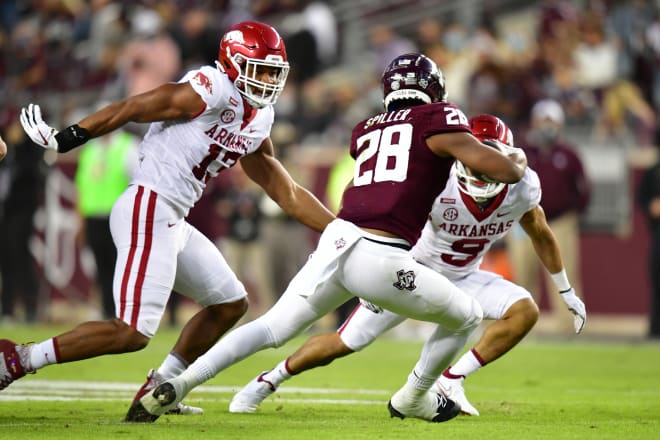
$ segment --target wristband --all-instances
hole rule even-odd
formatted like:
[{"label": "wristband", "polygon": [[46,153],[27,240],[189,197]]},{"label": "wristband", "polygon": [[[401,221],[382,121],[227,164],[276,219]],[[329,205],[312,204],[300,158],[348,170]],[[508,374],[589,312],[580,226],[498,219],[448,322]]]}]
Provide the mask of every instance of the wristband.
[{"label": "wristband", "polygon": [[57,151],[60,153],[64,153],[69,151],[76,147],[86,143],[91,137],[91,136],[88,130],[78,126],[76,123],[58,132],[55,136],[58,146]]},{"label": "wristband", "polygon": [[550,278],[551,277],[555,285],[558,289],[560,293],[564,293],[572,288],[568,280],[565,270],[563,270],[554,274],[550,274]]}]

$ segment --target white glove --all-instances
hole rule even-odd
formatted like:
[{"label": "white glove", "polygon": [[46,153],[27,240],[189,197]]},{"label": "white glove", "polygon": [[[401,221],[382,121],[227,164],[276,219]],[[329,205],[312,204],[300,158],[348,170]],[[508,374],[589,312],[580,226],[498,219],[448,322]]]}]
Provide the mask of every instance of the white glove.
[{"label": "white glove", "polygon": [[58,150],[58,143],[54,136],[59,132],[45,123],[42,118],[39,105],[29,104],[28,107],[21,110],[20,119],[21,124],[24,130],[34,143],[46,149],[50,149],[56,151]]},{"label": "white glove", "polygon": [[568,289],[570,290],[564,292],[560,294],[563,300],[566,304],[569,310],[573,313],[574,317],[574,325],[575,331],[578,335],[582,330],[586,321],[586,310],[585,306],[583,302],[576,294],[573,288]]}]

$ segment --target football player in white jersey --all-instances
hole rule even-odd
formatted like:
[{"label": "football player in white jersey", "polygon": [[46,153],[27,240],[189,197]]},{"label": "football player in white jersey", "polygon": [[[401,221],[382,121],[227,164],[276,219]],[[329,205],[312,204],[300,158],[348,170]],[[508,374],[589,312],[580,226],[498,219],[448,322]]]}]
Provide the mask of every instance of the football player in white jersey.
[{"label": "football player in white jersey", "polygon": [[[456,161],[450,180],[445,189],[436,200],[421,237],[411,251],[416,260],[444,275],[463,291],[477,300],[483,309],[484,317],[495,321],[486,328],[480,340],[451,367],[446,369],[435,384],[435,390],[460,404],[462,413],[477,416],[480,412],[466,399],[462,383],[466,377],[509,351],[531,330],[539,316],[538,308],[529,292],[496,274],[478,269],[484,256],[493,243],[503,237],[517,221],[532,239],[539,258],[552,275],[563,299],[575,316],[575,330],[578,334],[583,328],[586,317],[585,307],[568,282],[554,235],[547,225],[543,211],[539,204],[541,197],[540,182],[535,172],[527,167],[524,178],[516,184],[487,183],[475,178],[467,167]],[[401,323],[406,318],[363,301],[336,333],[313,336],[298,351],[271,370],[260,374],[235,395],[230,404],[229,411],[235,413],[250,413],[285,380],[308,369],[327,364],[335,359],[360,350],[373,342],[379,335]],[[511,130],[498,118],[491,115],[479,115],[470,120],[471,131],[480,139],[496,139],[509,146],[513,146]]]},{"label": "football player in white jersey", "polygon": [[201,195],[209,178],[239,162],[246,174],[290,215],[316,231],[322,231],[335,217],[311,193],[295,182],[274,155],[270,134],[274,118],[273,106],[284,86],[289,68],[283,41],[272,26],[257,22],[244,22],[231,27],[221,39],[217,67],[205,66],[189,72],[177,83],[164,84],[151,91],[113,103],[84,118],[76,124],[59,131],[43,122],[39,106],[31,104],[22,110],[20,119],[25,131],[35,143],[45,148],[63,153],[131,122],[152,123],[140,146],[138,168],[130,185],[113,207],[109,226],[118,252],[114,280],[115,319],[84,323],[65,333],[35,344],[19,345],[7,339],[0,340],[0,390],[26,374],[50,364],[76,361],[101,355],[130,352],[144,348],[157,330],[172,290],[191,298],[203,307],[184,327],[177,342],[158,370],[150,372],[136,399],[165,379],[176,376],[209,348],[244,315],[248,307],[246,290],[213,243],[184,220]]}]

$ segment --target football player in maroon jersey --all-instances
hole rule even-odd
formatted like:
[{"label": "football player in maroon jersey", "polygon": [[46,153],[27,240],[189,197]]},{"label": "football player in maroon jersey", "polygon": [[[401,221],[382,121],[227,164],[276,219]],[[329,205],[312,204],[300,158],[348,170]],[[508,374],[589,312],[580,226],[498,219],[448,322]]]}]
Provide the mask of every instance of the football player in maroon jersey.
[{"label": "football player in maroon jersey", "polygon": [[[465,378],[509,351],[532,329],[539,316],[538,308],[529,292],[496,274],[479,269],[484,257],[494,242],[504,237],[517,221],[527,231],[542,263],[554,277],[566,277],[558,245],[539,204],[541,196],[540,182],[534,171],[527,167],[524,178],[514,185],[484,182],[474,178],[470,170],[457,161],[451,179],[435,203],[420,239],[411,252],[416,260],[446,276],[467,294],[477,299],[483,310],[485,319],[495,320],[485,330],[479,341],[452,366],[444,371],[434,386],[435,390],[460,404],[462,413],[476,416],[480,413],[466,398],[462,383]],[[235,413],[251,413],[286,380],[308,369],[328,364],[337,358],[359,351],[370,344],[380,335],[402,322],[406,318],[362,302],[337,332],[314,336],[295,352],[272,369],[261,373],[236,394],[230,403],[229,411]],[[481,140],[494,139],[513,147],[513,137],[510,129],[497,117],[490,115],[480,115],[470,119],[471,133]],[[569,286],[563,293],[560,281],[557,287],[566,305],[579,319],[575,330],[579,333],[582,329],[586,314],[584,305]]]},{"label": "football player in maroon jersey", "polygon": [[279,301],[261,317],[232,331],[176,378],[166,381],[135,403],[131,409],[133,420],[153,421],[175,405],[192,389],[243,358],[265,348],[280,346],[324,315],[354,296],[404,316],[437,324],[436,329],[426,342],[420,359],[403,387],[393,395],[388,405],[391,416],[420,418],[428,421],[442,422],[457,416],[461,406],[430,388],[464,345],[468,337],[483,319],[480,305],[439,273],[415,261],[408,252],[418,239],[435,199],[446,185],[455,158],[471,168],[483,181],[515,183],[523,177],[527,161],[521,150],[502,145],[499,149],[485,145],[471,134],[467,118],[459,108],[446,101],[444,78],[434,62],[422,54],[412,53],[396,57],[384,71],[382,78],[386,111],[358,123],[352,133],[350,152],[356,161],[353,180],[344,192],[342,206],[335,220],[326,227],[312,256],[291,282]]}]

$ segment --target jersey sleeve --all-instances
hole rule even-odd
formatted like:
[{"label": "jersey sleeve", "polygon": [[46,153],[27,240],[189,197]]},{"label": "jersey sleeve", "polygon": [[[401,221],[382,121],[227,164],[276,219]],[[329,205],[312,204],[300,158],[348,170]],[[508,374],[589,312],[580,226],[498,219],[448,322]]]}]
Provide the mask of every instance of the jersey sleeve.
[{"label": "jersey sleeve", "polygon": [[221,107],[225,99],[225,94],[222,89],[222,84],[219,78],[219,73],[216,68],[209,66],[204,66],[199,69],[188,72],[180,82],[189,82],[192,87],[200,96],[209,108],[216,108]]},{"label": "jersey sleeve", "polygon": [[523,186],[522,194],[527,207],[526,212],[534,208],[540,204],[542,193],[540,181],[537,173],[528,167],[526,169],[523,177],[519,184]]},{"label": "jersey sleeve", "polygon": [[454,132],[464,132],[471,133],[468,119],[462,111],[458,107],[451,103],[437,103],[424,106],[426,115],[427,123],[424,125],[423,138],[427,138],[436,134]]}]

